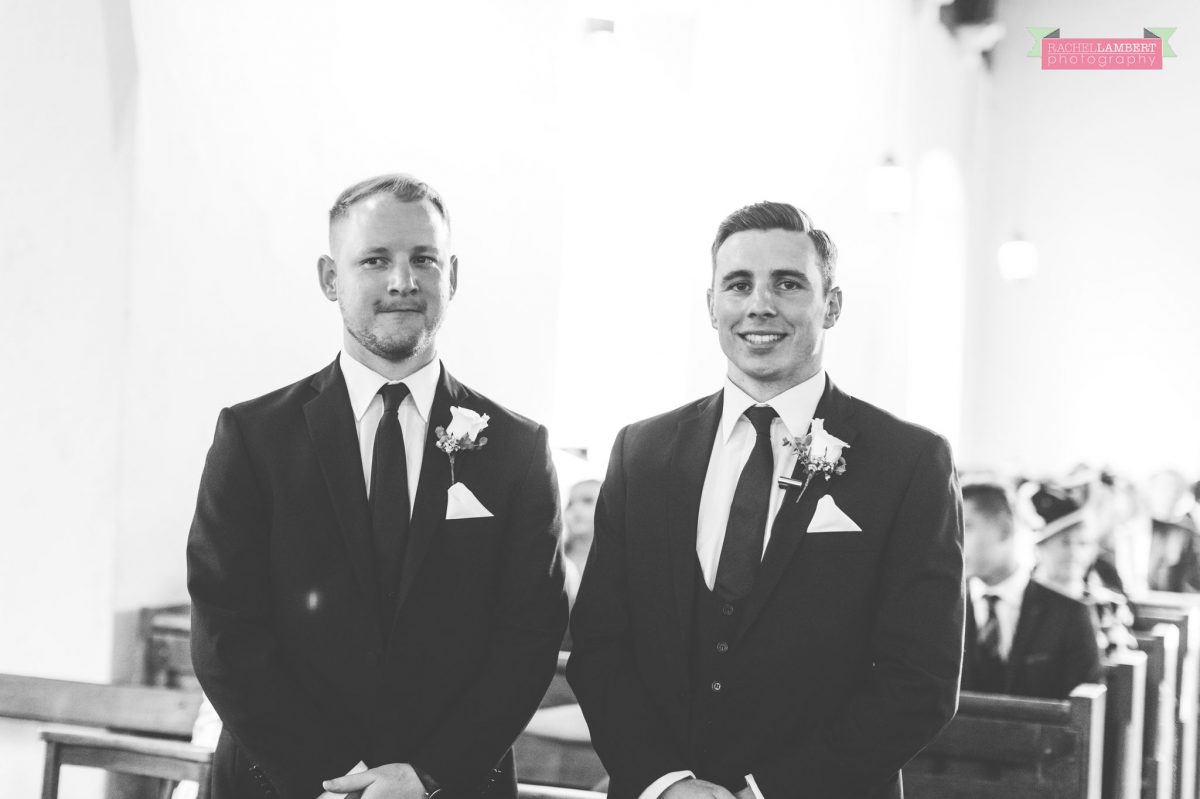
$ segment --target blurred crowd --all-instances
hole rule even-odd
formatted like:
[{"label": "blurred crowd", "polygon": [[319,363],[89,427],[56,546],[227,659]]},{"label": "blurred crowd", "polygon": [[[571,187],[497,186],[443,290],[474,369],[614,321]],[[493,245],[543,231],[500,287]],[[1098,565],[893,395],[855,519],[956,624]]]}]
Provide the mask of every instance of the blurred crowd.
[{"label": "blurred crowd", "polygon": [[1099,681],[1103,660],[1119,649],[1136,649],[1137,597],[1148,591],[1200,592],[1200,484],[1173,470],[1160,471],[1142,486],[1109,470],[1080,466],[1064,476],[1048,480],[969,473],[963,476],[964,546],[968,601],[963,688],[976,691],[1062,698],[1078,683]]}]

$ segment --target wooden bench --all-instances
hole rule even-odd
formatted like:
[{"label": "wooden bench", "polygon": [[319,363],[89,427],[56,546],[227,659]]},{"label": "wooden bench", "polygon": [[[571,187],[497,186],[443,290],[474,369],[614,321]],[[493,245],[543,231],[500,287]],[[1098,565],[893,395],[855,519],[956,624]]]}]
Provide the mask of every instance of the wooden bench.
[{"label": "wooden bench", "polygon": [[1145,652],[1119,650],[1105,659],[1105,681],[1107,689],[1104,741],[1102,799],[1140,799],[1143,787],[1142,780],[1147,659]]},{"label": "wooden bench", "polygon": [[167,793],[179,780],[194,779],[207,788],[213,753],[187,744],[201,700],[200,691],[100,684],[14,675],[0,675],[0,717],[85,727],[112,728],[118,732],[97,730],[49,730],[42,733],[47,745],[42,797],[57,797],[60,768],[64,765],[94,766],[118,773],[139,775],[160,780],[160,792]]},{"label": "wooden bench", "polygon": [[1176,680],[1176,727],[1174,799],[1197,799],[1197,763],[1200,741],[1200,644],[1200,596],[1159,592],[1147,592],[1132,598],[1137,610],[1137,631],[1147,631],[1159,624],[1169,624],[1177,627],[1179,634],[1179,651]]},{"label": "wooden bench", "polygon": [[1143,782],[1142,799],[1170,799],[1174,796],[1177,671],[1178,665],[1178,628],[1165,624],[1157,624],[1152,630],[1135,632],[1139,647],[1147,656],[1142,778]]},{"label": "wooden bench", "polygon": [[1106,687],[1087,683],[1076,688],[1068,700],[1033,699],[962,692],[957,716],[904,770],[905,793],[925,799],[1064,799],[1101,799]]}]

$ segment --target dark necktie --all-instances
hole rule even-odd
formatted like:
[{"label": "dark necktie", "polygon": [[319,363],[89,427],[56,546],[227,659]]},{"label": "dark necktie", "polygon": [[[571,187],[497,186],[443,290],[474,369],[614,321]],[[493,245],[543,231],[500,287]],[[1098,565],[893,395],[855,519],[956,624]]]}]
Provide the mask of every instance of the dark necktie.
[{"label": "dark necktie", "polygon": [[731,506],[715,582],[715,591],[720,598],[728,601],[743,598],[751,592],[760,563],[773,483],[774,463],[770,433],[771,422],[778,414],[769,406],[753,406],[743,413],[756,430],[755,444],[738,480]]},{"label": "dark necktie", "polygon": [[386,629],[390,624],[396,596],[396,589],[408,536],[410,517],[410,508],[405,443],[398,417],[399,406],[410,391],[404,383],[386,384],[379,391],[384,400],[384,410],[377,429],[374,443],[371,478],[370,499],[379,598],[383,616],[381,620]]},{"label": "dark necktie", "polygon": [[1005,667],[1000,650],[1000,628],[996,607],[999,597],[994,594],[986,594],[984,598],[988,604],[988,618],[979,632],[976,664],[977,690],[988,693],[1003,693],[1005,686]]}]

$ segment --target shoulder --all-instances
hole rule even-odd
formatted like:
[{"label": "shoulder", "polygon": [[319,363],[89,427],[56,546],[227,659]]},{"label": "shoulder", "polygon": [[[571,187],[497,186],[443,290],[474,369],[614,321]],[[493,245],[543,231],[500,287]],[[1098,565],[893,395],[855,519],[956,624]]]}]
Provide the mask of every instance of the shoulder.
[{"label": "shoulder", "polygon": [[1062,592],[1035,579],[1030,581],[1026,597],[1026,602],[1033,602],[1052,612],[1056,612],[1067,618],[1090,618],[1090,612],[1086,603]]},{"label": "shoulder", "polygon": [[451,405],[464,407],[481,414],[488,415],[488,426],[484,434],[490,437],[500,434],[531,440],[546,433],[543,424],[510,409],[486,395],[458,381],[451,374],[446,373],[452,387]]},{"label": "shoulder", "polygon": [[266,423],[300,411],[303,405],[319,393],[321,386],[339,377],[335,362],[319,371],[288,385],[251,399],[231,405],[224,411],[236,418],[239,423],[253,426]]},{"label": "shoulder", "polygon": [[926,427],[903,419],[879,407],[854,396],[847,395],[846,399],[852,412],[853,423],[860,433],[868,435],[873,439],[886,441],[889,447],[920,454],[931,450],[949,452],[949,443],[944,436]]},{"label": "shoulder", "polygon": [[627,448],[635,448],[647,444],[658,446],[664,438],[674,438],[681,423],[690,419],[696,419],[707,411],[713,411],[712,404],[720,401],[720,393],[697,399],[669,411],[631,423],[621,430],[619,438],[623,439]]}]

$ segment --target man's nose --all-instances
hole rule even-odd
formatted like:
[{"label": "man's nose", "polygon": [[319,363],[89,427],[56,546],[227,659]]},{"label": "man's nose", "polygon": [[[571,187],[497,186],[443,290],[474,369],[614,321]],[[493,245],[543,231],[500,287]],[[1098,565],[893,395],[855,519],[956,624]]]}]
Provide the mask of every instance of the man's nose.
[{"label": "man's nose", "polygon": [[387,289],[390,294],[410,294],[416,292],[418,288],[415,279],[414,271],[408,263],[401,263],[396,265],[389,271]]},{"label": "man's nose", "polygon": [[751,296],[751,301],[749,309],[749,314],[753,316],[773,316],[777,314],[774,305],[775,296],[768,285],[755,287]]}]

